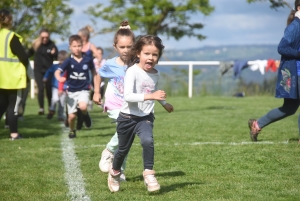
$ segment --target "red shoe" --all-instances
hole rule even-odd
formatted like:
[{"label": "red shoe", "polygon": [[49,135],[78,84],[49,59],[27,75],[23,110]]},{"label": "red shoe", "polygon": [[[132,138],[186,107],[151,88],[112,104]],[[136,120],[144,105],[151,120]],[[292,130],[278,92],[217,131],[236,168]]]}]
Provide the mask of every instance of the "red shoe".
[{"label": "red shoe", "polygon": [[251,140],[256,142],[257,141],[257,137],[261,130],[258,125],[257,122],[257,120],[255,119],[250,119],[248,120],[248,124],[250,131],[250,136]]}]

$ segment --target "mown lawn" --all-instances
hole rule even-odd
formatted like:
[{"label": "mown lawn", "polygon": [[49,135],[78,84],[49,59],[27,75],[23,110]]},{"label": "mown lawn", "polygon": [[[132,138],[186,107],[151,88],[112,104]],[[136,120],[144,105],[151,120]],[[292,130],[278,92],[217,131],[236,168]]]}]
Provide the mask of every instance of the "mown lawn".
[{"label": "mown lawn", "polygon": [[[258,118],[269,110],[282,104],[282,100],[271,97],[247,97],[243,98],[227,97],[195,97],[191,99],[184,97],[172,97],[167,100],[175,107],[174,113],[169,114],[158,104],[156,104],[156,116],[154,132],[155,140],[155,169],[161,188],[160,192],[151,194],[147,192],[142,179],[142,150],[137,137],[128,157],[126,174],[127,182],[121,184],[121,190],[117,193],[111,193],[107,186],[107,174],[100,172],[98,165],[101,153],[115,131],[115,125],[110,123],[110,119],[95,105],[91,113],[93,121],[93,129],[79,131],[74,141],[76,154],[84,177],[86,193],[93,200],[163,200],[299,200],[300,195],[299,156],[297,114],[266,127],[258,137],[259,143],[251,143],[249,136],[249,130],[247,124],[248,118]],[[62,129],[56,118],[47,121],[46,116],[37,116],[37,100],[28,99],[24,121],[20,122],[19,130],[25,138],[18,141],[8,141],[8,130],[4,129],[4,121],[0,121],[0,200],[71,200],[65,178],[65,172],[61,145],[62,135]]]}]

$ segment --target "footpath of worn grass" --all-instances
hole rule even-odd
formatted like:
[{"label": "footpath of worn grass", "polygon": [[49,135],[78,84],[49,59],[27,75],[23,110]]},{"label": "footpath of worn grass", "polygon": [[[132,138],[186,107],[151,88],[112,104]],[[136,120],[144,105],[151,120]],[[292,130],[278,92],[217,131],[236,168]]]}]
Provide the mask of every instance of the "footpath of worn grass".
[{"label": "footpath of worn grass", "polygon": [[[244,98],[224,97],[197,97],[190,99],[183,97],[173,97],[167,100],[175,107],[174,113],[168,114],[158,103],[156,107],[154,128],[155,146],[155,169],[161,188],[160,193],[149,194],[143,184],[142,176],[142,150],[137,137],[129,154],[126,173],[127,182],[121,184],[121,192],[111,193],[107,187],[107,174],[100,172],[98,165],[101,153],[115,131],[115,125],[110,124],[110,120],[96,105],[91,113],[93,120],[93,129],[78,131],[78,137],[74,139],[77,155],[84,178],[87,193],[92,200],[299,200],[300,177],[298,173],[300,169],[297,120],[297,114],[266,127],[259,136],[259,143],[251,143],[249,137],[247,123],[248,118],[258,118],[269,110],[282,104],[282,100],[271,97],[248,97]],[[61,128],[55,119],[50,121],[43,117],[36,115],[37,109],[37,100],[29,100],[24,121],[20,123],[20,130],[26,139],[12,142],[8,140],[8,131],[3,129],[4,122],[0,121],[0,149],[1,153],[0,162],[0,200],[69,200],[68,193],[68,188],[64,179],[64,165],[62,160],[61,141]]]}]

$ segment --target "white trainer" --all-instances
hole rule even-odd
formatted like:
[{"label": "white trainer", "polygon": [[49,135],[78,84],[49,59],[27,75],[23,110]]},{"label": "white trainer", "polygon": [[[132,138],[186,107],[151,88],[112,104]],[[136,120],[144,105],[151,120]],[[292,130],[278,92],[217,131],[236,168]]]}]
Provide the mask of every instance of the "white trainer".
[{"label": "white trainer", "polygon": [[107,173],[109,172],[109,169],[112,163],[114,155],[106,148],[102,151],[100,162],[99,160],[99,167],[102,172]]},{"label": "white trainer", "polygon": [[115,192],[119,191],[120,187],[120,174],[121,174],[120,172],[116,174],[114,174],[113,170],[110,165],[108,176],[108,186],[111,192]]},{"label": "white trainer", "polygon": [[153,170],[145,170],[144,172],[143,170],[144,183],[146,186],[148,191],[151,192],[157,191],[160,190],[160,186],[158,182],[155,177],[155,171]]},{"label": "white trainer", "polygon": [[126,177],[123,171],[121,171],[120,178],[120,182],[126,182]]}]

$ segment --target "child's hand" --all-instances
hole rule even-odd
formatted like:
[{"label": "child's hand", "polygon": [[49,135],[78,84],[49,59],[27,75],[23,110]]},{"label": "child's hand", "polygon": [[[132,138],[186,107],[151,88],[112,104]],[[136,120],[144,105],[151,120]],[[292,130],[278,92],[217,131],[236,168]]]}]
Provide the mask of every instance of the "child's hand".
[{"label": "child's hand", "polygon": [[65,82],[66,80],[66,78],[64,77],[59,77],[57,80],[60,82]]},{"label": "child's hand", "polygon": [[43,78],[43,82],[47,82],[47,78]]},{"label": "child's hand", "polygon": [[167,95],[166,95],[165,91],[161,90],[159,90],[155,91],[153,94],[152,92],[153,100],[165,100]]},{"label": "child's hand", "polygon": [[101,105],[102,104],[101,99],[101,94],[99,93],[94,93],[93,98],[94,103],[98,105]]},{"label": "child's hand", "polygon": [[170,113],[174,111],[174,109],[172,105],[168,103],[167,103],[162,107],[166,108],[164,109]]},{"label": "child's hand", "polygon": [[63,91],[59,90],[58,92],[58,96],[61,97],[63,93]]},{"label": "child's hand", "polygon": [[56,51],[54,47],[53,47],[51,51],[51,54],[55,54]]}]

